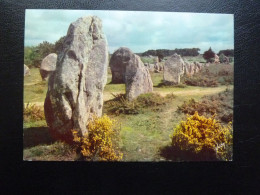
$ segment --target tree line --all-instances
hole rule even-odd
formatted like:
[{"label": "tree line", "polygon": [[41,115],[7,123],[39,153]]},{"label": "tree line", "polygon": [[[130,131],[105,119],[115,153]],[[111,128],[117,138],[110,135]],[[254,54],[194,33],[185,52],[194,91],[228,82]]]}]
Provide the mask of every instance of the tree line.
[{"label": "tree line", "polygon": [[[30,67],[40,67],[41,62],[43,58],[44,58],[51,53],[55,53],[57,54],[62,51],[63,43],[65,39],[65,35],[53,44],[46,41],[44,41],[36,46],[26,46],[24,50],[24,64],[25,64]],[[158,56],[160,62],[164,57],[173,55],[175,53],[182,56],[197,56],[201,53],[199,53],[200,49],[198,48],[186,48],[184,49],[176,49],[172,50],[166,49],[148,50],[148,51],[142,53],[138,53],[138,55],[145,56]],[[204,52],[203,57],[208,61],[212,61],[215,55],[215,53],[210,47],[210,49]],[[227,49],[225,50],[220,50],[218,54],[220,56],[234,57],[234,50],[232,49]]]},{"label": "tree line", "polygon": [[51,53],[55,53],[58,54],[62,49],[63,44],[65,37],[66,36],[63,36],[57,41],[53,44],[46,41],[44,41],[36,46],[26,46],[24,49],[24,64],[25,64],[30,67],[40,67],[41,62],[43,58],[44,58]]},{"label": "tree line", "polygon": [[150,56],[148,55],[157,56],[161,56],[159,55],[166,57],[164,56],[169,56],[174,54],[175,53],[179,54],[177,55],[186,56],[198,56],[199,54],[200,49],[198,48],[186,48],[184,49],[175,49],[173,50],[165,49],[149,50],[143,53],[142,52],[142,56]]}]

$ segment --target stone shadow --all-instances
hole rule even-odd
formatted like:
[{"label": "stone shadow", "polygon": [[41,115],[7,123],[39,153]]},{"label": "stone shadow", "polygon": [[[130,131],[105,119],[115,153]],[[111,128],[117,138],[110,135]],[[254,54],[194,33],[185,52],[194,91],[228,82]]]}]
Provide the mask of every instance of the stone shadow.
[{"label": "stone shadow", "polygon": [[166,146],[160,149],[160,155],[166,159],[166,160],[171,161],[179,162],[184,161],[219,161],[215,156],[213,152],[211,151],[203,151],[197,154],[191,151],[185,151],[181,150],[177,147],[171,146]]},{"label": "stone shadow", "polygon": [[35,146],[45,144],[52,144],[54,141],[51,136],[48,127],[32,127],[30,128],[24,128],[23,131],[24,134],[23,139],[23,147],[26,148]]}]

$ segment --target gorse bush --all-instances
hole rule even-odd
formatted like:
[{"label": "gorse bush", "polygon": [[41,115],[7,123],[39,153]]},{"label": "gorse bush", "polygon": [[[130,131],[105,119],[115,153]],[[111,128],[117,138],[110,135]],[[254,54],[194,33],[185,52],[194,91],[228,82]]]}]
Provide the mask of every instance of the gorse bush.
[{"label": "gorse bush", "polygon": [[[172,137],[172,146],[177,147],[181,150],[186,151],[190,151],[194,153],[199,155],[201,153],[208,152],[209,155],[213,155],[216,159],[228,161],[228,160],[232,160],[232,128],[231,123],[225,126],[221,126],[220,122],[215,119],[215,115],[209,118],[204,117],[199,115],[196,111],[195,114],[187,117],[186,121],[182,121],[174,130]],[[207,160],[207,157],[203,157],[206,158],[200,160]]]},{"label": "gorse bush", "polygon": [[34,104],[27,103],[26,107],[24,107],[24,113],[23,111],[24,121],[28,122],[29,121],[31,121],[44,120],[45,118],[44,112],[42,108]]},{"label": "gorse bush", "polygon": [[115,120],[111,120],[108,116],[104,115],[104,116],[99,118],[95,116],[93,118],[89,123],[87,127],[88,131],[88,134],[81,137],[77,135],[79,133],[75,130],[72,131],[74,137],[74,141],[77,149],[79,149],[84,158],[89,161],[93,161],[97,160],[104,161],[118,161],[122,159],[123,155],[119,150],[118,146],[119,138],[119,130],[115,128],[116,124]]},{"label": "gorse bush", "polygon": [[217,114],[216,118],[220,120],[224,123],[232,122],[233,118],[233,90],[231,90],[227,89],[227,90],[216,95],[208,96],[204,96],[200,102],[195,101],[194,99],[190,99],[189,101],[185,101],[181,106],[178,106],[178,111],[187,114],[192,115],[197,111],[200,115],[211,116],[215,114]]},{"label": "gorse bush", "polygon": [[109,113],[118,115],[121,114],[138,114],[142,112],[144,108],[148,108],[155,109],[160,106],[165,105],[169,102],[175,98],[176,97],[172,94],[166,95],[168,96],[162,97],[161,95],[154,93],[149,93],[145,94],[142,94],[132,101],[129,101],[126,99],[124,94],[120,94],[116,95],[112,94],[115,98],[104,103],[104,109]]}]

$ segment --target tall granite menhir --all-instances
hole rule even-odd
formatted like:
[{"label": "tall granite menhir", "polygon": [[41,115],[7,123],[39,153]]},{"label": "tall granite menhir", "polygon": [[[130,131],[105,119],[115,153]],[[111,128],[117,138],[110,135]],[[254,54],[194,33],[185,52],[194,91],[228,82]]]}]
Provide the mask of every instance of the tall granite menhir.
[{"label": "tall granite menhir", "polygon": [[112,73],[112,82],[113,80],[113,75],[114,77],[114,81],[119,82],[125,82],[126,86],[126,98],[131,101],[132,100],[141,94],[151,92],[153,91],[153,85],[149,71],[144,65],[140,58],[140,57],[135,54],[129,49],[125,47],[122,47],[115,51],[111,58],[110,63],[110,65]]},{"label": "tall granite menhir", "polygon": [[164,83],[173,84],[179,84],[180,82],[180,78],[184,73],[185,68],[185,64],[183,60],[180,55],[179,55],[175,53],[171,56],[170,57],[165,63],[164,70]]},{"label": "tall granite menhir", "polygon": [[67,35],[63,44],[63,49],[58,56],[56,69],[51,75],[49,79],[48,88],[44,106],[46,121],[54,138],[63,140],[69,143],[72,143],[72,138],[71,129],[78,130],[79,134],[84,134],[88,132],[87,128],[86,128],[88,120],[94,114],[101,117],[103,104],[103,90],[107,80],[108,54],[108,48],[106,38],[102,31],[102,22],[97,16],[89,16],[80,18],[71,24],[68,30]]}]

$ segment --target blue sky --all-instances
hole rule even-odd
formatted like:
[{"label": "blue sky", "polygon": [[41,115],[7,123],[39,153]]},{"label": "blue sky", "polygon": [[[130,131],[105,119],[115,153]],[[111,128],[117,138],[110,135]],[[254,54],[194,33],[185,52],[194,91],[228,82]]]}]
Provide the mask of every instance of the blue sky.
[{"label": "blue sky", "polygon": [[130,11],[115,11],[81,10],[38,10],[26,9],[25,32],[25,46],[35,46],[44,41],[54,43],[62,36],[66,35],[69,25],[80,17],[91,15],[95,15],[102,19],[103,25],[103,30],[107,38],[110,53],[123,46],[130,48],[133,52],[143,52],[152,49],[164,49],[187,48],[200,48],[202,53],[210,47],[216,52],[223,49],[234,49],[234,19],[233,14],[219,14],[197,13],[165,12],[152,12]]}]

